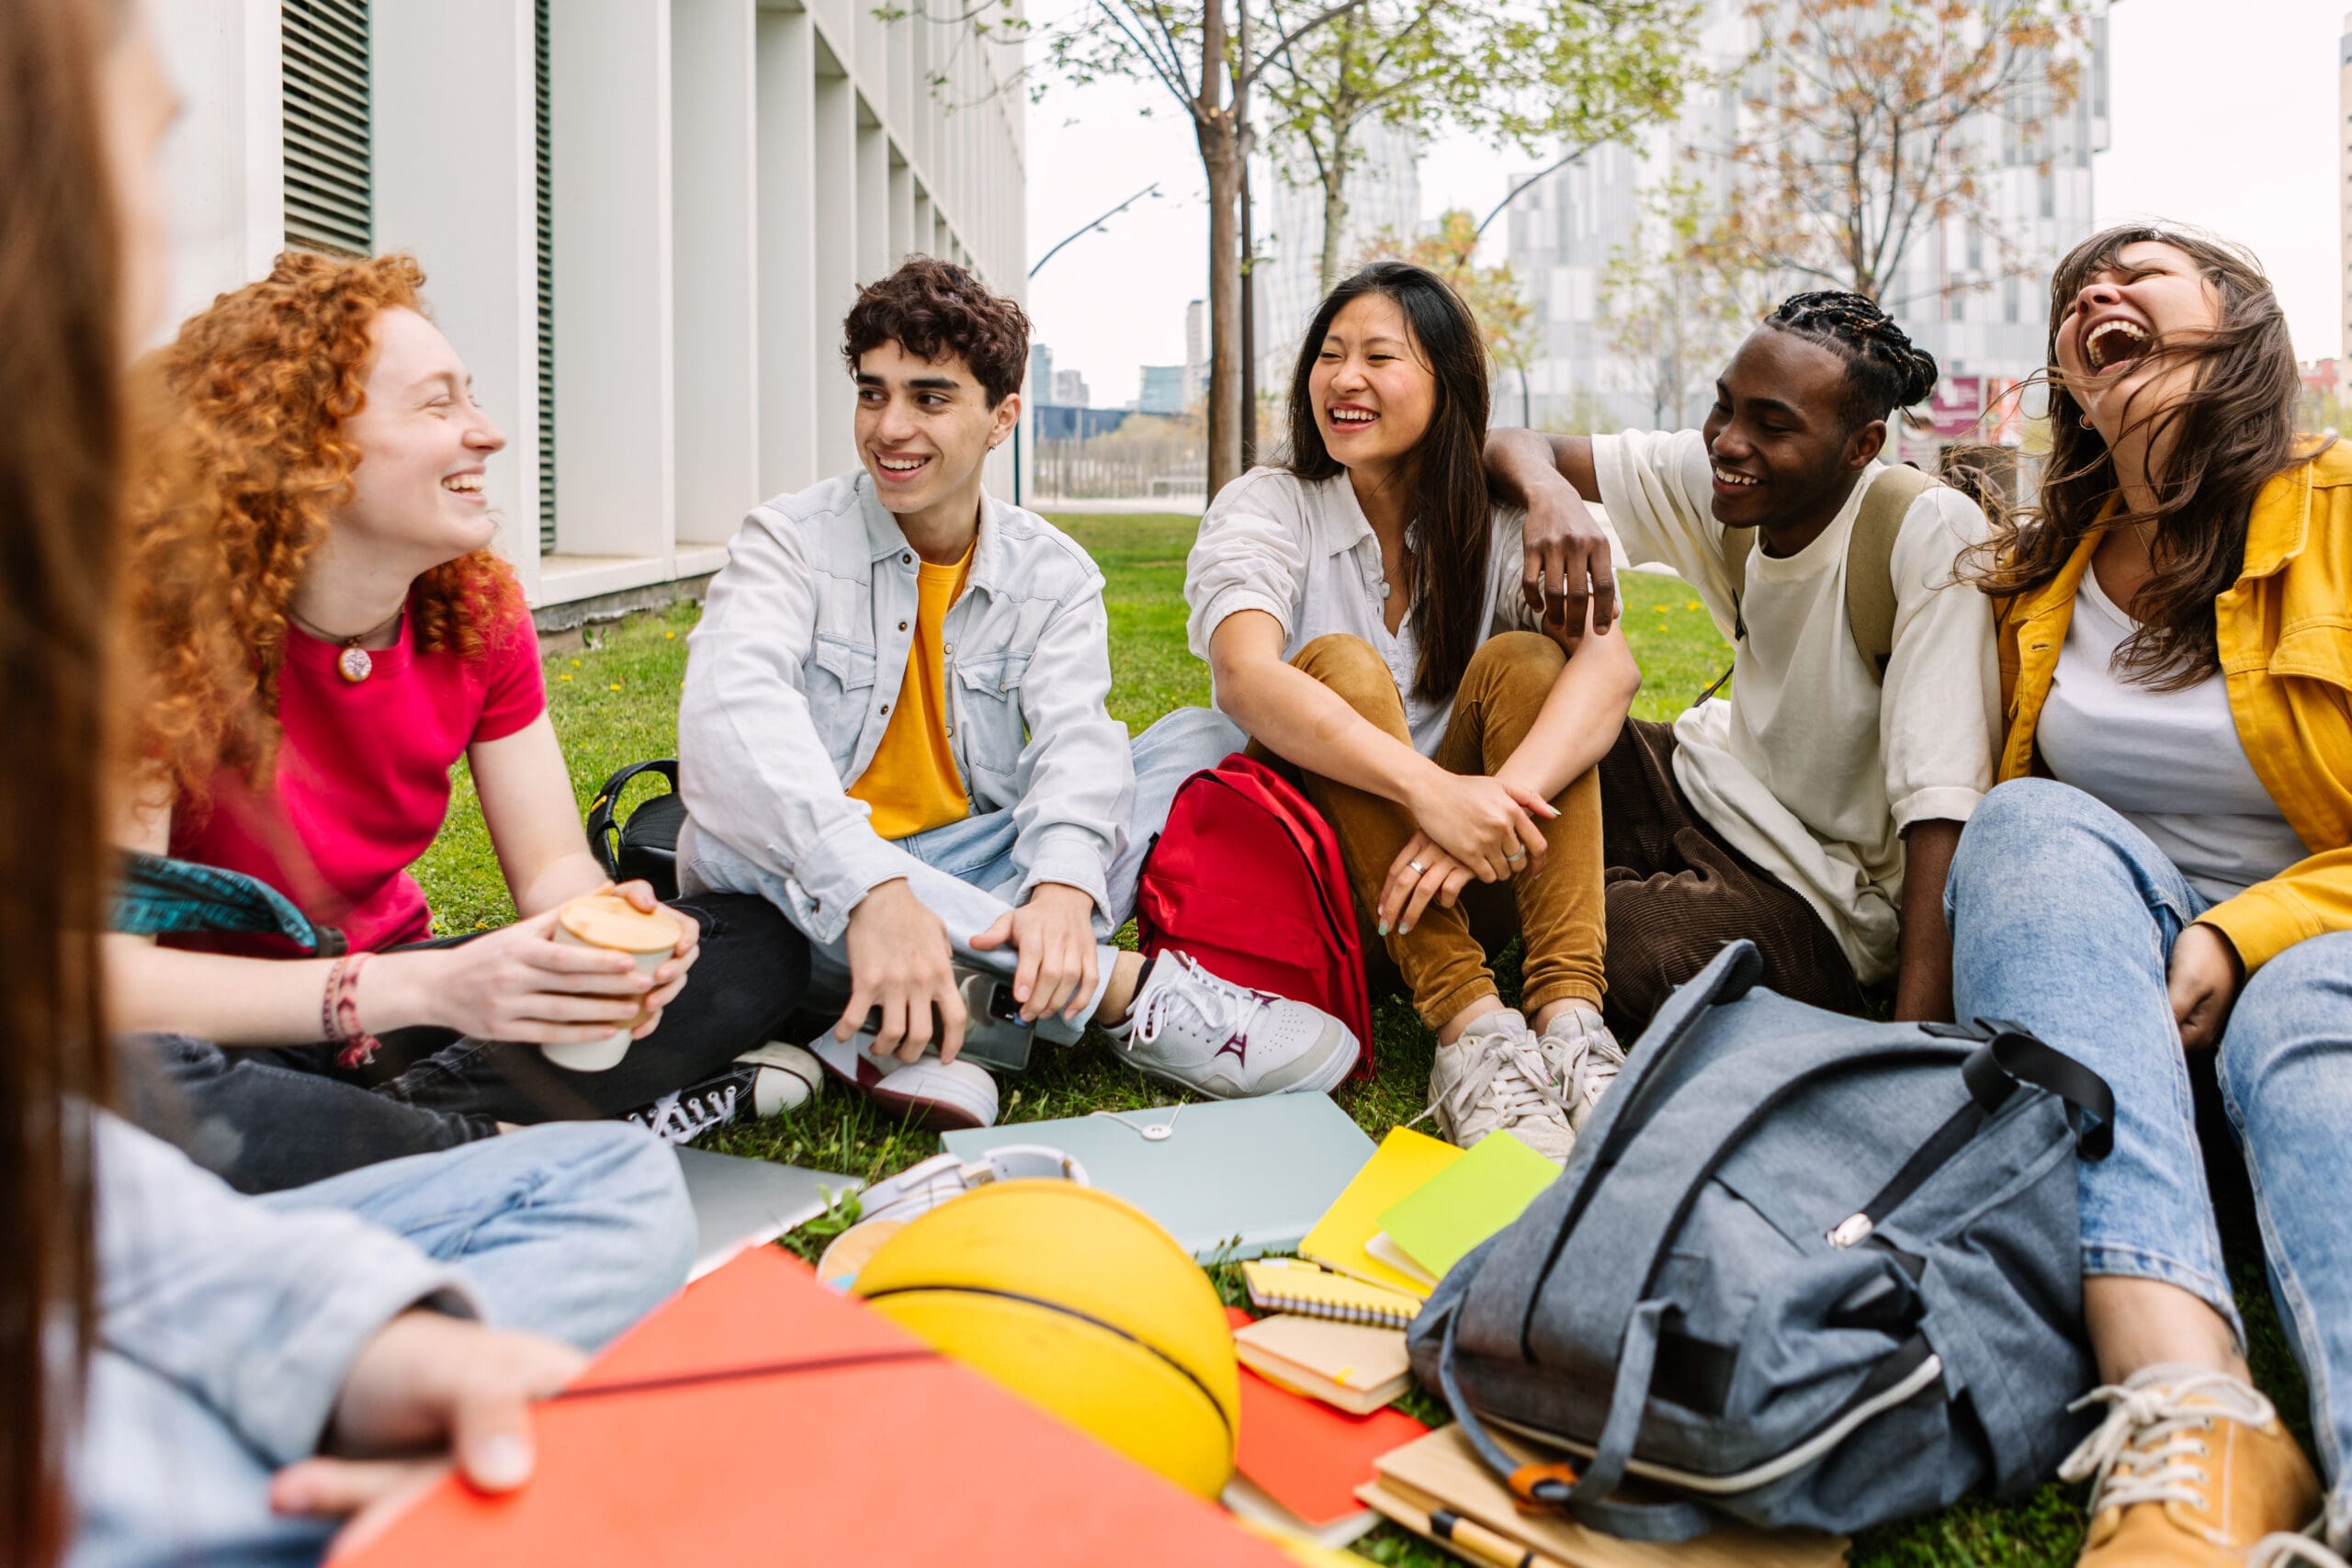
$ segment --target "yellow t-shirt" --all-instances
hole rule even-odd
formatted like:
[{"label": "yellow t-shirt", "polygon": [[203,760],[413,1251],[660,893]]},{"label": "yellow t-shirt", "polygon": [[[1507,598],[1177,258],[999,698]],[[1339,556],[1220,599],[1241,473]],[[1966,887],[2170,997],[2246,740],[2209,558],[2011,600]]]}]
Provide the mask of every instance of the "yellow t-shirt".
[{"label": "yellow t-shirt", "polygon": [[946,565],[920,562],[918,617],[902,685],[891,709],[884,736],[865,771],[846,789],[849,795],[870,805],[874,830],[882,838],[894,840],[964,819],[969,813],[968,798],[947,735],[949,715],[943,649],[944,618],[964,587],[973,554],[969,548],[959,561]]}]

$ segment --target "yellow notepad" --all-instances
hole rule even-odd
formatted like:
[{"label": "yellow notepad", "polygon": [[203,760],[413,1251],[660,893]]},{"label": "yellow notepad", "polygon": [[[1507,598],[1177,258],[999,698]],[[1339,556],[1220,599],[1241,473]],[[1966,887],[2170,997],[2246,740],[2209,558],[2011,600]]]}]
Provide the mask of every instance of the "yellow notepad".
[{"label": "yellow notepad", "polygon": [[1410,1325],[1422,1304],[1419,1297],[1364,1283],[1299,1259],[1255,1259],[1242,1264],[1245,1285],[1252,1303],[1261,1311],[1290,1313],[1343,1322],[1370,1324],[1400,1328]]},{"label": "yellow notepad", "polygon": [[1464,1150],[1400,1125],[1390,1131],[1376,1151],[1299,1244],[1299,1254],[1329,1268],[1384,1287],[1426,1300],[1434,1287],[1368,1253],[1367,1245],[1382,1229],[1380,1216],[1464,1156]]}]

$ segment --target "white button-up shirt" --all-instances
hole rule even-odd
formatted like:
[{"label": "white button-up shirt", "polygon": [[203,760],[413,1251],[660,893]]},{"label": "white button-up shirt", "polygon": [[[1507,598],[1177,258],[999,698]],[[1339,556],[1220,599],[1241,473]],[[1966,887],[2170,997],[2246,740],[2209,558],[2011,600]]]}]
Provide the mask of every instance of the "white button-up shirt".
[{"label": "white button-up shirt", "polygon": [[[1393,588],[1385,577],[1379,543],[1344,473],[1326,480],[1306,481],[1281,468],[1259,468],[1224,487],[1205,514],[1187,564],[1188,638],[1193,653],[1206,661],[1216,626],[1238,610],[1262,610],[1282,624],[1287,660],[1317,637],[1335,633],[1357,637],[1372,646],[1385,660],[1402,697],[1415,750],[1433,756],[1450,722],[1453,700],[1434,704],[1414,695],[1420,651],[1413,616],[1408,610],[1393,635],[1387,629],[1383,607]],[[1512,629],[1541,630],[1540,616],[1521,598],[1523,511],[1497,508],[1489,537],[1484,636]]]}]

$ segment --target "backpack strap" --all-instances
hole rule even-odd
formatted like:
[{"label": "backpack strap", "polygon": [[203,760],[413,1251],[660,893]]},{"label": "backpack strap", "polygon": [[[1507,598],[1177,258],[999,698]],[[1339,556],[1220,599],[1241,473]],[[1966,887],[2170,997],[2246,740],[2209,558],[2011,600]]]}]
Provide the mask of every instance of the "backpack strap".
[{"label": "backpack strap", "polygon": [[1865,493],[1846,548],[1845,602],[1854,645],[1875,681],[1882,682],[1891,656],[1896,607],[1892,556],[1905,519],[1915,501],[1942,481],[1918,469],[1896,464],[1877,474]]},{"label": "backpack strap", "polygon": [[618,878],[618,825],[615,818],[623,791],[635,775],[650,770],[667,780],[672,794],[678,791],[678,764],[673,759],[653,759],[623,767],[605,781],[586,814],[585,829],[594,855],[608,876]]},{"label": "backpack strap", "polygon": [[[1891,656],[1896,607],[1892,557],[1905,518],[1918,497],[1942,481],[1909,466],[1894,465],[1881,470],[1866,490],[1845,550],[1845,603],[1853,643],[1874,681],[1882,682]],[[1727,530],[1723,548],[1723,565],[1733,597],[1735,643],[1746,639],[1743,605],[1747,563],[1756,547],[1755,529]],[[1729,667],[1694,700],[1694,706],[1714,695],[1730,678]]]}]

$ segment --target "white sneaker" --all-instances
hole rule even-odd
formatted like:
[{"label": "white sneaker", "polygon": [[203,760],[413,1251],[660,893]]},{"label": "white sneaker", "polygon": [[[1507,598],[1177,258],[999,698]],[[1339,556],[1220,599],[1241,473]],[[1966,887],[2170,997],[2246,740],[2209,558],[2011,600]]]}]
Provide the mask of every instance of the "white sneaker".
[{"label": "white sneaker", "polygon": [[735,1073],[748,1076],[747,1106],[752,1115],[763,1119],[780,1115],[806,1104],[821,1091],[824,1069],[815,1055],[801,1046],[776,1040],[735,1057]]},{"label": "white sneaker", "polygon": [[1555,1083],[1562,1086],[1572,1129],[1581,1134],[1592,1112],[1625,1066],[1626,1055],[1597,1010],[1572,1004],[1560,1011],[1542,1032],[1537,1042]]},{"label": "white sneaker", "polygon": [[1231,1099],[1294,1091],[1329,1091],[1341,1082],[1359,1058],[1361,1044],[1344,1023],[1318,1009],[1221,980],[1184,954],[1170,948],[1156,958],[1124,1021],[1105,1028],[1133,1066],[1149,1077],[1212,1098]]},{"label": "white sneaker", "polygon": [[829,1030],[810,1042],[808,1049],[831,1075],[866,1095],[893,1117],[908,1119],[914,1125],[937,1132],[993,1125],[1000,1105],[996,1081],[985,1069],[961,1059],[944,1064],[934,1055],[927,1055],[910,1064],[892,1059],[877,1061],[869,1049],[875,1036],[863,1031],[847,1042],[838,1041]]},{"label": "white sneaker", "polygon": [[1453,1044],[1437,1047],[1430,1077],[1430,1108],[1446,1140],[1466,1149],[1494,1132],[1506,1130],[1537,1152],[1563,1163],[1573,1146],[1576,1135],[1566,1094],[1521,1013],[1503,1009],[1472,1021]]}]

